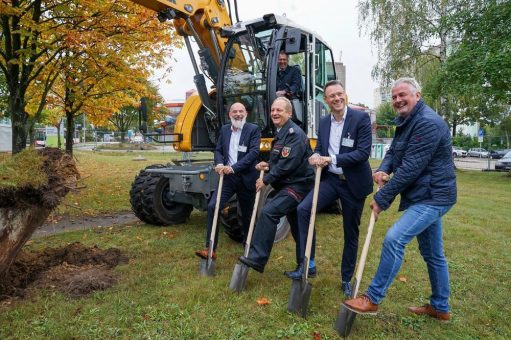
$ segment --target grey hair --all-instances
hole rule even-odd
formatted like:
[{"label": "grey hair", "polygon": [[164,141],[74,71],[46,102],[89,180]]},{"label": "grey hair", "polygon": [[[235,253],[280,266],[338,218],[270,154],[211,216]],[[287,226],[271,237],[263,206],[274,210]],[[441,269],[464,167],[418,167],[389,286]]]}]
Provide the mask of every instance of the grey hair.
[{"label": "grey hair", "polygon": [[286,112],[291,113],[292,113],[293,109],[292,102],[291,104],[290,100],[285,97],[278,97],[274,100],[273,104],[274,103],[277,101],[283,101],[285,104],[285,108]]},{"label": "grey hair", "polygon": [[391,87],[392,89],[403,83],[406,84],[410,85],[413,94],[414,93],[421,92],[421,88],[419,84],[415,78],[409,77],[402,77],[393,82],[392,86]]}]

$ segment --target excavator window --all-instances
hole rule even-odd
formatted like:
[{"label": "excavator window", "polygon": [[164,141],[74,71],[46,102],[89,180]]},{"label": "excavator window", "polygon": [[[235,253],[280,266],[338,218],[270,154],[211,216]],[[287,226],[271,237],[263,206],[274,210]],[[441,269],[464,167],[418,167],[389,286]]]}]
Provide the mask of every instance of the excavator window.
[{"label": "excavator window", "polygon": [[[267,83],[266,68],[268,46],[273,29],[259,31],[252,36],[248,34],[241,34],[234,39],[227,52],[229,56],[224,73],[223,82],[223,109],[224,115],[231,104],[238,101],[244,103],[248,112],[247,121],[255,123],[263,129],[267,126],[267,105],[265,100]],[[226,121],[226,116],[222,118]]]}]

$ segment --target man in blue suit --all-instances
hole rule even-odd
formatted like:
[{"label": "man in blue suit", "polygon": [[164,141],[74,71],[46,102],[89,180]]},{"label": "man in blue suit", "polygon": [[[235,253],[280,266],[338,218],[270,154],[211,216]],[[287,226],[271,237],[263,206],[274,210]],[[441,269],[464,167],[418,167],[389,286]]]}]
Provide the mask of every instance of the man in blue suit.
[{"label": "man in blue suit", "polygon": [[[341,277],[343,293],[347,296],[351,296],[351,287],[350,282],[354,272],[358,247],[358,241],[360,220],[366,196],[370,194],[373,189],[371,169],[368,160],[371,150],[372,140],[370,119],[367,113],[355,110],[347,107],[347,97],[341,83],[337,80],[331,80],[324,87],[324,99],[332,114],[320,118],[317,143],[314,153],[309,159],[309,163],[314,166],[325,167],[327,171],[322,171],[317,207],[318,211],[332,204],[336,199],[340,199],[342,206],[344,237],[344,245],[341,268]],[[304,254],[311,211],[313,192],[310,192],[298,206],[298,221],[300,232],[300,252]],[[296,279],[300,278],[303,270],[301,263],[296,270],[287,274],[291,278]],[[312,247],[315,248],[315,235]],[[314,252],[310,258],[314,260]]]},{"label": "man in blue suit", "polygon": [[[261,135],[259,127],[254,124],[246,122],[247,112],[245,106],[241,103],[237,102],[232,104],[229,110],[229,116],[232,123],[222,126],[214,154],[215,165],[215,171],[219,174],[224,174],[224,179],[220,204],[220,210],[224,206],[231,197],[236,193],[241,210],[244,235],[244,240],[247,235],[254,203],[256,190],[255,183],[258,177],[258,172],[255,167],[259,152]],[[206,244],[206,249],[196,251],[195,254],[203,259],[208,257],[209,242],[212,226],[217,195],[216,192],[212,194],[208,207],[208,214]],[[216,249],[218,242],[218,231],[215,236],[213,258],[216,259]]]}]

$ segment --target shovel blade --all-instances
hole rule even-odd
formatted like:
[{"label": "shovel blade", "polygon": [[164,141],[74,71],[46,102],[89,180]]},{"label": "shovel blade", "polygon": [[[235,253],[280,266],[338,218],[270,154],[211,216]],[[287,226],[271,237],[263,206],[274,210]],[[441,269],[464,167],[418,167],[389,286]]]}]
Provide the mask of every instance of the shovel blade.
[{"label": "shovel blade", "polygon": [[291,288],[288,300],[288,311],[296,314],[304,318],[308,317],[307,316],[308,306],[310,299],[312,289],[312,285],[308,282],[301,280],[292,280]]},{"label": "shovel blade", "polygon": [[237,293],[239,293],[244,289],[248,275],[249,267],[243,264],[237,263],[234,268],[233,272],[229,286],[230,289]]},{"label": "shovel blade", "polygon": [[353,324],[356,317],[357,313],[350,310],[342,303],[339,312],[334,325],[334,330],[336,330],[339,335],[343,337],[347,337],[350,333]]},{"label": "shovel blade", "polygon": [[210,277],[215,275],[216,260],[210,259],[208,262],[208,259],[200,259],[200,264],[199,271],[201,276],[206,276]]}]

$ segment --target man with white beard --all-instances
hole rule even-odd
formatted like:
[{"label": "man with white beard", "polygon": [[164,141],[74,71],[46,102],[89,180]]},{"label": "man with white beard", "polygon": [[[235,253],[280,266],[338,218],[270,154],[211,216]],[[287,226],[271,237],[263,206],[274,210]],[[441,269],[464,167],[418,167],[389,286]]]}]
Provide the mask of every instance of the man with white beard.
[{"label": "man with white beard", "polygon": [[[234,102],[229,109],[229,116],[231,123],[222,126],[214,154],[215,170],[218,174],[224,174],[223,186],[220,201],[220,209],[222,209],[232,196],[236,193],[241,210],[243,227],[243,244],[247,235],[254,203],[256,190],[255,183],[258,177],[258,172],[255,167],[259,152],[261,132],[257,125],[246,122],[247,112],[245,107],[242,103]],[[205,249],[198,250],[194,253],[201,258],[207,259],[208,255],[210,235],[213,221],[217,194],[215,190],[211,197],[208,208],[207,232],[206,236]],[[216,259],[216,250],[218,243],[218,234],[216,232],[212,259]]]}]

